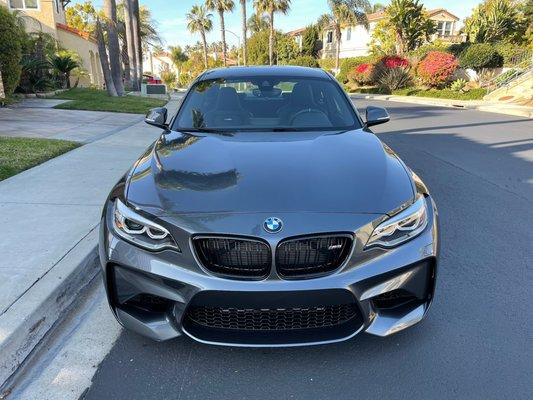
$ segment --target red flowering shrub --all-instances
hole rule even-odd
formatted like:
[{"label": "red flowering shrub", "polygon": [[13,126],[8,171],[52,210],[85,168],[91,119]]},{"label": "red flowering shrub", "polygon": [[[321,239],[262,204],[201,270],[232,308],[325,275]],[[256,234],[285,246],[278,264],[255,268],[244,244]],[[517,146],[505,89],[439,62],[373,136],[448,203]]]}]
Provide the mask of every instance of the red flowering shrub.
[{"label": "red flowering shrub", "polygon": [[454,73],[458,66],[458,61],[452,54],[438,51],[430,51],[427,55],[418,65],[417,70],[417,74],[420,80],[425,84],[432,87],[441,87],[450,81]]},{"label": "red flowering shrub", "polygon": [[409,67],[409,62],[408,60],[398,56],[387,56],[382,58],[380,62],[387,68],[392,69],[392,68],[403,67]]},{"label": "red flowering shrub", "polygon": [[359,84],[367,84],[372,82],[371,78],[373,69],[373,65],[369,63],[361,63],[351,71],[348,76],[349,81]]}]

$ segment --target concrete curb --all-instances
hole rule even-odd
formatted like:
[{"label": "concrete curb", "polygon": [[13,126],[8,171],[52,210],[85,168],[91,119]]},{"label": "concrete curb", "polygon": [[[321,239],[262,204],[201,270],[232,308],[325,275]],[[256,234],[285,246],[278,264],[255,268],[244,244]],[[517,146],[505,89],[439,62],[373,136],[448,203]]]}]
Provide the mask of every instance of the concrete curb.
[{"label": "concrete curb", "polygon": [[97,250],[98,232],[98,227],[95,227],[79,242],[46,274],[34,283],[0,318],[0,388],[23,362],[55,323],[60,319],[63,313],[72,303],[84,288],[99,271],[99,266]]},{"label": "concrete curb", "polygon": [[498,113],[507,115],[520,116],[529,118],[533,118],[533,107],[514,105],[502,103],[491,102],[480,100],[462,100],[444,99],[404,96],[369,94],[362,94],[352,93],[349,98],[356,99],[369,100],[390,101],[434,106],[452,108],[471,109],[486,112]]}]

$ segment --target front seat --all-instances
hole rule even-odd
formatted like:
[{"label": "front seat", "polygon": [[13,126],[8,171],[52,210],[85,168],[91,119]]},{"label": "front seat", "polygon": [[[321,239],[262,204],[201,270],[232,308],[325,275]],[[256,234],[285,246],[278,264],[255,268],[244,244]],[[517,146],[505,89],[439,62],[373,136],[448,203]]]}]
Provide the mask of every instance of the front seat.
[{"label": "front seat", "polygon": [[222,87],[219,91],[218,96],[214,110],[208,114],[206,119],[208,123],[207,127],[222,127],[226,126],[233,127],[245,126],[250,124],[250,115],[242,106],[235,88],[231,87]]},{"label": "front seat", "polygon": [[288,126],[291,121],[291,118],[297,113],[305,109],[316,109],[317,107],[313,99],[313,92],[311,86],[307,83],[298,83],[294,85],[293,90],[288,100],[288,104],[282,107],[278,112],[279,118],[279,122],[281,126]]}]

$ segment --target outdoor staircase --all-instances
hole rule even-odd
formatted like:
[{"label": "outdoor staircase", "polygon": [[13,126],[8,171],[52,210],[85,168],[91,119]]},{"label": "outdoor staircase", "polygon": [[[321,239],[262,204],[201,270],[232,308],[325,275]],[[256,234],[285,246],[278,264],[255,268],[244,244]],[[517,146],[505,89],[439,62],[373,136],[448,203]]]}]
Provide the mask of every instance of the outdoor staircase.
[{"label": "outdoor staircase", "polygon": [[[496,101],[515,104],[525,106],[533,106],[533,61],[532,57],[528,57],[513,68],[511,73],[505,73],[495,78],[488,84],[489,91],[484,100]],[[502,75],[505,77],[502,79]]]}]

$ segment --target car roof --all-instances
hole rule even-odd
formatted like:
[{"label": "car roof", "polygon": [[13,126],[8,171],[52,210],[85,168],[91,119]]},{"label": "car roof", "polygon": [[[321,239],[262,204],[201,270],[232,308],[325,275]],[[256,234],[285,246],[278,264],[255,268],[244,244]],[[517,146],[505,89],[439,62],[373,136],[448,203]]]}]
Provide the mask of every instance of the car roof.
[{"label": "car roof", "polygon": [[315,68],[295,66],[250,66],[246,67],[234,67],[220,68],[209,70],[203,73],[199,79],[200,81],[210,79],[222,79],[256,76],[286,77],[284,76],[297,77],[320,78],[328,78],[329,76],[325,71],[320,68]]}]

